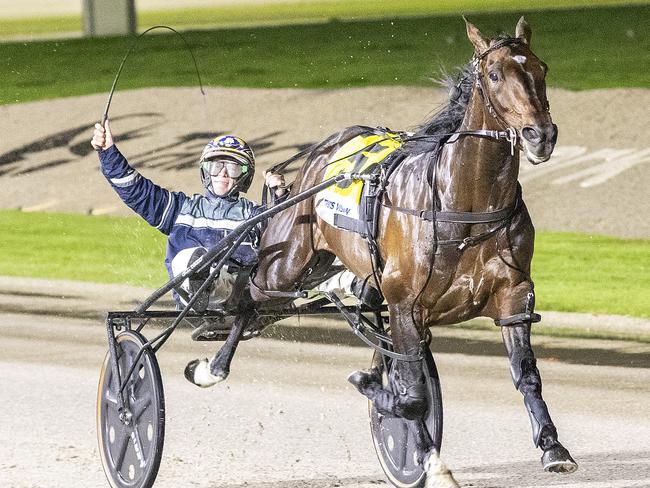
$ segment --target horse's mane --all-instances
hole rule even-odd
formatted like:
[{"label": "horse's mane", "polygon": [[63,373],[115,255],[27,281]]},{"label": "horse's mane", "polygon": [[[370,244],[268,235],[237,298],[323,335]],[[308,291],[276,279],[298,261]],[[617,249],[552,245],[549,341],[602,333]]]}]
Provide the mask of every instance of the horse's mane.
[{"label": "horse's mane", "polygon": [[423,123],[415,128],[414,133],[419,136],[426,135],[440,135],[452,133],[457,130],[463,120],[472,91],[474,78],[473,79],[471,62],[466,65],[458,69],[458,74],[454,76],[446,74],[435,82],[449,89],[449,101],[438,109]]}]

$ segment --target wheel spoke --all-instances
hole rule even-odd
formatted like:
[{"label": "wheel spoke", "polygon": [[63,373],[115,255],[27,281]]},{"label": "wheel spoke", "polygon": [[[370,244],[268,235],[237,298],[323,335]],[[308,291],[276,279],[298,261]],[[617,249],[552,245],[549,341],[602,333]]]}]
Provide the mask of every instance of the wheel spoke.
[{"label": "wheel spoke", "polygon": [[142,379],[140,378],[138,373],[140,368],[144,368],[145,373],[149,371],[144,365],[140,365],[136,367],[133,373],[133,388],[134,394],[138,395],[142,389],[142,388],[147,387],[149,390],[151,387],[150,381],[148,380],[147,375]]},{"label": "wheel spoke", "polygon": [[115,467],[117,471],[121,471],[124,460],[128,446],[130,438],[124,430],[123,432],[124,438],[120,439],[121,443],[118,450],[117,456],[114,458],[115,462]]},{"label": "wheel spoke", "polygon": [[148,408],[152,403],[152,396],[150,391],[146,396],[139,398],[131,404],[131,409],[133,416],[133,422],[137,424],[139,420],[142,415]]},{"label": "wheel spoke", "polygon": [[106,404],[116,408],[118,406],[117,393],[112,390],[110,386],[110,380],[105,386],[104,400]]},{"label": "wheel spoke", "polygon": [[141,454],[141,459],[138,459],[140,468],[142,469],[146,466],[147,462],[146,453],[144,452],[143,445],[141,441],[141,437],[139,432],[137,428],[135,428],[133,432],[134,432],[135,437],[135,441],[139,447],[139,451]]},{"label": "wheel spoke", "polygon": [[399,428],[393,431],[394,435],[396,451],[397,451],[396,455],[395,460],[399,468],[402,469],[405,467],[407,458],[407,450],[408,444],[409,432],[408,428],[403,428],[405,427],[403,421],[397,421],[396,424],[399,423]]},{"label": "wheel spoke", "polygon": [[126,389],[130,388],[134,382],[133,378],[137,371],[137,366],[134,370],[129,378],[125,378],[132,366],[137,352],[129,348],[124,350],[124,354],[121,358],[123,361],[120,367],[120,379],[123,383],[127,379],[127,384]]},{"label": "wheel spoke", "polygon": [[119,417],[118,408],[105,408],[103,424],[106,428],[112,427],[117,430],[118,429],[123,430],[123,424]]}]

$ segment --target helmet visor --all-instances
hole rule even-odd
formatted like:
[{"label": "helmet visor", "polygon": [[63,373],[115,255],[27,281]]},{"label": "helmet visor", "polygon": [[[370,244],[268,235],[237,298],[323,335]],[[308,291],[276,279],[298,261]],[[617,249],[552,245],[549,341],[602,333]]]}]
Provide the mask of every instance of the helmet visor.
[{"label": "helmet visor", "polygon": [[209,160],[202,162],[202,167],[206,173],[212,176],[218,176],[222,171],[225,168],[227,176],[231,178],[238,178],[247,172],[247,166],[228,160]]}]

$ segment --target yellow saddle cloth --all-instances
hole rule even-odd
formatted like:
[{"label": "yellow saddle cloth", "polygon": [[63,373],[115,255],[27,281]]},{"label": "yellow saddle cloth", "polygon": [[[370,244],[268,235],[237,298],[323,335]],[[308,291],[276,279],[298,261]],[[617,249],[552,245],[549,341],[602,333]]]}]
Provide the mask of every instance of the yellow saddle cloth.
[{"label": "yellow saddle cloth", "polygon": [[[358,135],[346,143],[336,151],[328,163],[323,180],[328,179],[338,174],[347,172],[364,173],[372,173],[381,162],[403,144],[399,134],[388,132],[378,134],[376,133]],[[360,216],[359,208],[361,201],[364,185],[364,181],[344,181],[328,188],[318,193],[315,200],[317,214],[324,220],[334,226],[341,227],[340,222],[350,219],[358,220]]]}]

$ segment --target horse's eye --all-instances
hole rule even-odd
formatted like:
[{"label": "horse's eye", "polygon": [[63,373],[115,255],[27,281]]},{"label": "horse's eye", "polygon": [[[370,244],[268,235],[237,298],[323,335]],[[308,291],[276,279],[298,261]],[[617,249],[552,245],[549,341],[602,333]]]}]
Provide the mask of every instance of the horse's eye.
[{"label": "horse's eye", "polygon": [[494,72],[490,72],[488,76],[489,76],[490,80],[494,82],[497,82],[499,79],[498,75]]}]

